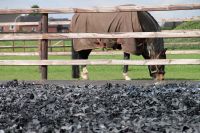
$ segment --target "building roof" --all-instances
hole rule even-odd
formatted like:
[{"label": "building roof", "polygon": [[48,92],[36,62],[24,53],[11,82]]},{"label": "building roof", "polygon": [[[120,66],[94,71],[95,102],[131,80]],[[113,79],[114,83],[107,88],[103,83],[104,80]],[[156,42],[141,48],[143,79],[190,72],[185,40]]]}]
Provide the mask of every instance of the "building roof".
[{"label": "building roof", "polygon": [[2,15],[1,13],[0,18],[0,23],[3,22],[16,22],[14,21],[21,22],[37,22],[41,20],[41,15],[33,15],[19,16],[22,14],[12,14]]},{"label": "building roof", "polygon": [[69,19],[67,18],[53,18],[51,17],[50,16],[49,21],[69,21]]},{"label": "building roof", "polygon": [[0,14],[0,22],[14,22],[18,15],[19,17],[19,14],[12,14],[6,15]]},{"label": "building roof", "polygon": [[20,22],[37,22],[41,20],[42,16],[40,15],[29,15],[25,16],[21,16],[20,18]]}]

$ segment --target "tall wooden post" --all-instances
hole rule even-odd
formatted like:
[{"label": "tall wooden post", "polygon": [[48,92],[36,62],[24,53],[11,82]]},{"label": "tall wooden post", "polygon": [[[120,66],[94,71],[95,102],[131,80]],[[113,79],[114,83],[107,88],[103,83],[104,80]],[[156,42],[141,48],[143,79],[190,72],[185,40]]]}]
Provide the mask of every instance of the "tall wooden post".
[{"label": "tall wooden post", "polygon": [[[48,60],[48,39],[42,39],[40,43],[40,59],[43,60]],[[41,27],[41,32],[43,33],[47,33],[48,31],[48,14],[46,13],[44,14],[42,14]],[[41,68],[41,76],[42,80],[47,80],[47,78],[48,66],[46,65],[42,65]]]},{"label": "tall wooden post", "polygon": [[[79,78],[80,76],[80,74],[79,65],[72,65],[72,78]],[[71,40],[72,44],[71,50],[72,54],[72,59],[78,59],[79,56],[77,51],[74,50],[73,43],[74,42],[73,39]]]},{"label": "tall wooden post", "polygon": [[15,52],[15,41],[12,41],[12,51]]},{"label": "tall wooden post", "polygon": [[25,39],[23,42],[24,42],[24,53],[26,48],[25,41]]},{"label": "tall wooden post", "polygon": [[62,40],[63,46],[63,52],[65,52],[65,40]]}]

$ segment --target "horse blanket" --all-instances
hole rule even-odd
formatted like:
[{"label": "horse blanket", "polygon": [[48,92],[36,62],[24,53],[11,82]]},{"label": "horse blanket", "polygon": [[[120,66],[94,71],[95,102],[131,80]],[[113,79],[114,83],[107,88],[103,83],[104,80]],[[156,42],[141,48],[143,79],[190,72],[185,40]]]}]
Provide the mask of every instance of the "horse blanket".
[{"label": "horse blanket", "polygon": [[[136,12],[120,12],[118,13],[77,13],[73,16],[71,25],[71,29],[72,33],[99,33],[118,32],[142,32],[142,30],[138,17],[138,13]],[[141,41],[141,39],[129,38],[131,39],[124,39],[120,38],[116,39],[102,39],[98,38],[100,39],[74,39],[73,45],[75,51],[79,51],[89,49],[94,49],[100,45],[102,44],[108,48],[112,48],[114,45],[118,45],[120,44],[123,51],[127,53],[137,54],[139,50],[137,50],[140,45]]]}]

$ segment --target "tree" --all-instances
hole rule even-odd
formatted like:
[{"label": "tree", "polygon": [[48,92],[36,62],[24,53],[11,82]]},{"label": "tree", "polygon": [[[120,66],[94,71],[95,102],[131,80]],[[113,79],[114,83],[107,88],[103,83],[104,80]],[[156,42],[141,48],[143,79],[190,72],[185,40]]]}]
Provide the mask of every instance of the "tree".
[{"label": "tree", "polygon": [[[41,14],[36,13],[33,13],[29,14],[29,16],[40,16]],[[31,8],[41,8],[37,5],[32,5]]]},{"label": "tree", "polygon": [[32,5],[31,8],[41,8],[37,5]]}]

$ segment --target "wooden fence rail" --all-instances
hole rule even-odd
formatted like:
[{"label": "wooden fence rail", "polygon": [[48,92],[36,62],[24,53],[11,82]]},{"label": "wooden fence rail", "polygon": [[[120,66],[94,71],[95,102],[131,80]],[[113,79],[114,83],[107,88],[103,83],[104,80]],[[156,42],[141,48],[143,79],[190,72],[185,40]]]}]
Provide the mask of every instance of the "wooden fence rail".
[{"label": "wooden fence rail", "polygon": [[[23,44],[16,46],[14,45],[10,46],[12,45],[6,46],[0,46],[0,49],[12,49],[13,52],[17,50],[15,49],[23,49],[23,53],[27,51],[25,50],[28,49],[33,48],[37,50],[38,48],[38,44],[37,46],[35,45],[28,45],[24,42]],[[58,42],[54,44],[53,45],[50,41],[48,47],[49,49],[50,47],[50,52],[53,52],[53,49],[56,48],[63,48],[63,51],[66,52],[66,49],[64,48],[68,48],[72,46],[70,45],[65,45],[63,41],[61,41]],[[200,42],[176,42],[172,43],[164,43],[165,46],[173,46],[180,45],[189,46],[193,45],[191,46],[196,46],[196,45],[200,47]],[[192,54],[200,54],[199,52],[196,52],[199,50],[190,50],[191,51],[193,51],[189,53]],[[183,50],[179,52],[179,54],[183,54],[181,53],[188,54],[185,52],[189,52],[190,51],[188,50],[184,51]],[[0,55],[4,55],[4,53],[0,52]],[[60,45],[61,44],[59,43],[62,42],[63,45]],[[13,54],[15,55],[18,53]],[[177,51],[178,50],[174,51],[177,52]],[[62,54],[63,53],[59,54],[62,55]],[[58,44],[59,44],[58,46],[57,44]],[[28,55],[27,53],[26,55]],[[31,53],[30,55],[32,55]],[[173,54],[173,51],[172,52]]]},{"label": "wooden fence rail", "polygon": [[[192,21],[200,21],[200,17],[198,15],[197,17],[187,18],[178,18],[164,19],[158,20],[156,21],[163,22],[177,22]],[[40,22],[3,22],[5,23],[0,23],[0,26],[14,25],[23,26],[27,26],[34,25],[36,26],[40,24]],[[49,20],[48,25],[70,25],[71,23],[71,21],[69,20],[67,21],[50,21]]]},{"label": "wooden fence rail", "polygon": [[172,31],[154,32],[137,32],[111,33],[45,33],[41,34],[33,33],[28,34],[26,33],[14,33],[0,34],[0,41],[11,40],[43,40],[41,39],[57,40],[61,39],[63,40],[71,38],[80,38],[84,39],[91,38],[175,38],[179,37],[183,38],[190,37],[200,37],[200,30],[176,30]]},{"label": "wooden fence rail", "polygon": [[200,17],[198,16],[199,17],[185,18],[175,18],[165,19],[161,19],[160,22],[178,22],[191,21],[200,21]]},{"label": "wooden fence rail", "polygon": [[[16,48],[38,48],[38,46],[0,46],[0,49],[4,49],[13,48],[11,49]],[[70,47],[72,46],[67,45],[65,46],[61,45],[57,45],[55,46],[48,46],[48,48],[59,48]]]},{"label": "wooden fence rail", "polygon": [[[200,17],[194,17],[190,18],[176,18],[166,19],[156,20],[159,22],[163,22],[161,23],[168,22],[177,22],[192,21],[200,21]],[[29,25],[34,26],[32,25],[36,26],[40,24],[40,22],[2,22],[4,23],[0,23],[0,26],[14,25],[18,26],[16,25],[21,26],[31,26]],[[71,23],[71,21],[69,20],[67,21],[50,21],[49,20],[48,25],[70,25]]]},{"label": "wooden fence rail", "polygon": [[49,65],[53,66],[64,65],[190,65],[200,65],[200,59],[161,59],[143,60],[114,60],[106,59],[108,60],[99,59],[97,60],[0,60],[0,65],[2,66],[7,65],[5,66],[13,65],[18,66],[22,66],[26,65],[29,66],[40,65],[45,66]]},{"label": "wooden fence rail", "polygon": [[[37,52],[0,52],[0,56],[39,56],[39,53]],[[174,55],[179,54],[200,54],[200,50],[170,50],[165,53],[167,54],[176,54]],[[123,55],[123,52],[121,51],[106,51],[102,52],[100,51],[96,52],[98,51],[93,51],[92,50],[91,55]],[[70,56],[71,54],[71,52],[48,52],[48,55],[52,55],[65,56]]]},{"label": "wooden fence rail", "polygon": [[165,45],[199,45],[200,47],[200,42],[166,42]]},{"label": "wooden fence rail", "polygon": [[[36,25],[36,26],[40,24],[40,22],[3,22],[5,23],[0,23],[0,26],[17,25],[22,26]],[[48,25],[68,25],[72,22],[70,21],[50,21],[49,20]]]},{"label": "wooden fence rail", "polygon": [[41,8],[29,9],[0,9],[0,14],[20,14],[25,13],[23,14],[40,13],[56,14],[63,13],[70,13],[87,12],[119,12],[136,11],[164,11],[181,10],[191,10],[200,9],[200,4],[198,3],[196,4],[180,4],[172,5],[154,6],[139,6],[133,5],[125,6],[107,7],[102,7],[84,8],[71,8],[53,9],[45,9]]}]

